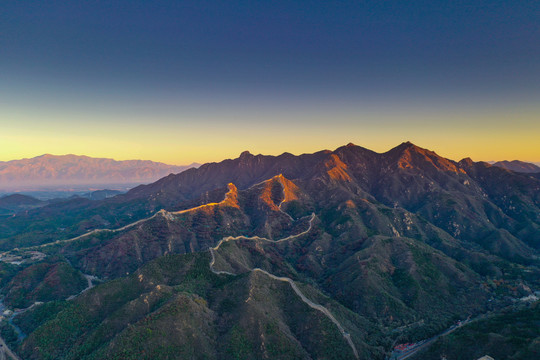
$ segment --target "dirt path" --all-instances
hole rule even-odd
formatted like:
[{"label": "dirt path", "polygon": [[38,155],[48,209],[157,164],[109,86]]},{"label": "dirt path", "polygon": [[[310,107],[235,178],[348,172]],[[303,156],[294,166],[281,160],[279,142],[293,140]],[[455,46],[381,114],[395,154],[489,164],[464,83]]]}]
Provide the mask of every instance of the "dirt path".
[{"label": "dirt path", "polygon": [[93,282],[93,280],[99,280],[96,276],[85,274],[83,274],[87,281],[87,287],[81,291],[77,294],[69,296],[66,300],[71,300],[77,297],[83,293],[89,290],[95,286],[95,285]]},{"label": "dirt path", "polygon": [[[193,208],[174,212],[168,212],[163,209],[149,217],[134,222],[116,229],[95,229],[81,235],[72,238],[24,248],[19,248],[18,251],[24,251],[33,250],[55,245],[73,242],[85,237],[102,232],[118,232],[126,230],[161,215],[167,218],[173,215],[185,213],[209,206],[215,206],[221,203],[210,203]],[[321,312],[334,323],[351,348],[357,360],[359,357],[356,348],[349,334],[327,308],[308,299],[301,291],[292,279],[285,277],[279,277],[259,268],[255,268],[250,270],[260,272],[275,280],[288,282],[291,286],[293,290],[300,298],[305,303],[312,308]],[[209,265],[212,272],[216,274],[237,275],[226,271],[214,270],[215,256],[214,252],[217,251],[223,242],[236,241],[241,239],[254,240],[277,243],[293,240],[310,232],[316,215],[313,213],[309,221],[309,225],[308,229],[298,234],[289,236],[278,240],[273,240],[257,236],[249,237],[243,236],[231,237],[233,236],[226,237],[219,241],[215,247],[209,249],[212,258]],[[4,349],[5,353],[13,359],[19,360],[21,359],[6,346],[4,341],[0,337],[0,344]],[[88,286],[78,294],[70,297],[66,300],[70,300],[93,287],[92,281],[94,277],[90,275],[85,275],[88,282]],[[284,212],[281,208],[284,201],[281,201],[278,207],[281,212],[285,214],[292,220],[294,220],[290,215]],[[285,192],[285,185],[280,181]],[[223,201],[227,200],[228,192]],[[2,255],[9,254],[9,251],[2,254]],[[260,184],[256,184],[251,187],[259,185]]]},{"label": "dirt path", "polygon": [[[170,220],[172,215],[177,215],[195,211],[202,208],[216,206],[221,204],[227,200],[232,190],[230,189],[225,195],[225,196],[223,201],[218,203],[210,203],[184,210],[169,212],[163,209],[160,210],[151,216],[143,219],[141,219],[116,229],[95,229],[88,232],[72,238],[63,240],[58,240],[40,245],[18,248],[17,251],[27,251],[39,249],[55,245],[70,243],[101,232],[105,232],[114,233],[123,231],[153,219],[158,216],[162,216],[169,220]],[[0,254],[0,258],[10,253],[12,251],[7,251]]]},{"label": "dirt path", "polygon": [[347,333],[343,327],[327,308],[319,304],[314,303],[305,296],[298,287],[293,280],[287,277],[279,277],[259,268],[255,268],[251,271],[255,272],[257,271],[265,274],[273,279],[280,281],[288,282],[297,295],[301,298],[302,301],[312,308],[317,310],[323,313],[335,324],[342,335],[346,340],[353,351],[356,359],[360,358],[359,357],[357,351],[349,333]]},{"label": "dirt path", "polygon": [[395,357],[396,360],[404,360],[414,355],[421,350],[428,347],[436,341],[439,337],[445,336],[466,325],[471,322],[475,321],[484,316],[484,314],[482,314],[473,319],[468,319],[463,322],[458,326],[453,326],[439,334],[427,340],[422,344],[407,352]]},{"label": "dirt path", "polygon": [[[326,307],[315,303],[305,296],[293,280],[287,277],[280,277],[270,273],[260,268],[252,268],[251,272],[260,272],[275,280],[288,282],[293,290],[300,298],[300,299],[310,307],[321,312],[334,323],[351,348],[356,359],[359,359],[359,355],[350,335]],[[304,235],[311,231],[313,222],[316,214],[312,213],[308,229],[301,233],[277,240],[273,240],[256,236],[251,237],[241,236],[233,237],[231,236],[221,239],[215,247],[210,247],[211,260],[209,266],[211,271],[216,274],[223,274],[235,276],[238,274],[214,269],[215,259],[215,253],[220,247],[223,242],[236,241],[242,239],[258,241],[264,241],[273,243],[277,243],[292,240]]]},{"label": "dirt path", "polygon": [[0,336],[0,352],[4,357],[5,358],[10,358],[16,360],[21,360],[21,358],[16,355],[16,354],[12,352],[6,344],[4,340]]},{"label": "dirt path", "polygon": [[[166,210],[161,210],[153,215],[147,218],[143,219],[137,221],[116,229],[95,229],[90,231],[86,233],[72,238],[63,240],[58,240],[51,242],[39,245],[32,246],[21,248],[15,249],[18,251],[28,251],[40,249],[51,246],[73,242],[88,236],[102,232],[108,232],[113,233],[122,231],[152,219],[159,215],[162,215]],[[2,253],[0,257],[3,257],[11,252],[11,250]]]}]

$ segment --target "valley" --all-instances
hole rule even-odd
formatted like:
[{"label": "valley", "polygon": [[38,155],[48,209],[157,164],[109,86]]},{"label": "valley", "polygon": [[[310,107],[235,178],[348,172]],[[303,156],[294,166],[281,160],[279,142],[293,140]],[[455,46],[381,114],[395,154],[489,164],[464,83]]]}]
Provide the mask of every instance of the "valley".
[{"label": "valley", "polygon": [[26,1],[0,1],[1,34],[0,129],[0,360],[540,360],[540,1]]},{"label": "valley", "polygon": [[396,344],[429,339],[407,357],[423,356],[440,339],[470,326],[450,327],[460,318],[484,319],[482,314],[500,314],[539,291],[540,182],[534,177],[467,160],[455,162],[409,143],[405,143],[381,155],[351,144],[337,149],[298,156],[285,153],[277,157],[241,153],[240,158],[203,165],[113,197],[90,202],[75,200],[46,205],[0,221],[0,266],[2,299],[9,309],[32,307],[12,319],[28,337],[19,340],[11,335],[14,330],[6,321],[0,332],[9,347],[23,358],[50,359],[149,358],[199,355],[208,358],[270,358],[279,353],[285,358],[385,358]]}]

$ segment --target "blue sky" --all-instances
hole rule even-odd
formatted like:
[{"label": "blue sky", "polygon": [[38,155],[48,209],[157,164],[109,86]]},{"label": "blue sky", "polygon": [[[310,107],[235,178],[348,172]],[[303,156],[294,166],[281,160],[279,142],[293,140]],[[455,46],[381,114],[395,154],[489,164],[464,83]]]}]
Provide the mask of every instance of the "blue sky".
[{"label": "blue sky", "polygon": [[540,149],[535,143],[540,125],[540,5],[534,1],[128,1],[3,1],[0,5],[0,124],[5,129],[0,136],[0,161],[46,153],[78,153],[119,158],[143,158],[174,163],[218,160],[236,155],[243,149],[264,153],[303,152],[335,147],[351,141],[381,152],[407,139],[452,158],[470,156],[477,160],[521,159],[540,162]]}]

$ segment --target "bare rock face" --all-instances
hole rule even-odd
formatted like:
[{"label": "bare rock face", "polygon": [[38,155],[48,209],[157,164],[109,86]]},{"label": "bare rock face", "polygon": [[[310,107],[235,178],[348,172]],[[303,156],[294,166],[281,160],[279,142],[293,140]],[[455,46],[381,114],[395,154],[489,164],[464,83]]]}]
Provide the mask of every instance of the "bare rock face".
[{"label": "bare rock face", "polygon": [[[239,158],[200,166],[175,175],[171,174],[151,184],[137,187],[123,195],[90,204],[82,199],[47,206],[1,221],[0,249],[21,237],[35,245],[56,236],[63,238],[77,235],[96,227],[118,227],[151,215],[160,210],[177,211],[210,202],[220,202],[227,191],[227,184],[231,183],[243,190],[278,176],[293,182],[297,190],[286,191],[286,195],[300,197],[302,206],[293,205],[289,211],[294,212],[301,208],[320,209],[356,198],[360,198],[392,208],[401,208],[421,217],[456,239],[478,243],[484,248],[510,259],[534,259],[533,249],[539,248],[540,214],[539,207],[540,201],[539,180],[533,177],[515,173],[481,162],[466,161],[456,162],[440,157],[436,153],[406,142],[384,153],[378,153],[350,144],[331,151],[325,151],[297,156],[286,153],[279,156],[253,155],[245,151]],[[275,190],[269,185],[262,197],[269,204]],[[30,221],[37,229],[32,237],[22,235],[29,232],[25,225]],[[58,227],[59,218],[63,225]]]},{"label": "bare rock face", "polygon": [[[455,321],[505,304],[509,297],[531,295],[539,285],[538,261],[540,248],[540,180],[534,176],[518,173],[469,159],[456,162],[406,142],[382,154],[351,144],[334,150],[301,155],[262,156],[243,152],[239,158],[200,166],[104,200],[75,199],[54,203],[0,220],[0,247],[13,258],[39,249],[62,264],[63,273],[95,275],[104,283],[82,293],[67,306],[57,304],[51,314],[29,312],[21,318],[30,324],[29,337],[20,344],[21,353],[30,358],[98,358],[133,357],[143,353],[155,359],[171,353],[180,358],[202,353],[207,358],[384,358],[394,341],[416,341],[440,334]],[[47,279],[54,279],[54,300],[78,290],[69,276],[57,276],[58,271],[33,264],[21,271],[4,263],[4,293],[11,302],[17,296],[26,303],[45,300]],[[33,272],[41,274],[25,282]]]}]

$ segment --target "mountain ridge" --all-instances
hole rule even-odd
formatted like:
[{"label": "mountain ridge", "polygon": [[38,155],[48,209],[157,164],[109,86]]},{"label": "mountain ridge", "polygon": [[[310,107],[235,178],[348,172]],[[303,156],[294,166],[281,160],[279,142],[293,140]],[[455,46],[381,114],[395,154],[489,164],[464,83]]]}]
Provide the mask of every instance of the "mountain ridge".
[{"label": "mountain ridge", "polygon": [[[273,358],[280,353],[285,358],[352,358],[356,350],[361,358],[386,358],[396,341],[419,341],[443,332],[456,320],[518,302],[520,296],[531,296],[539,287],[540,179],[467,159],[456,162],[410,143],[403,143],[382,154],[352,144],[311,154],[268,156],[244,152],[237,158],[202,165],[103,200],[73,199],[22,212],[0,220],[1,291],[9,307],[45,302],[18,316],[29,338],[9,343],[26,358],[96,359],[121,357],[138,358],[138,354],[190,356],[201,351],[208,358]],[[24,274],[33,274],[31,283],[23,281]],[[90,285],[83,290],[85,277]]]},{"label": "mountain ridge", "polygon": [[[403,143],[384,153],[376,153],[370,150],[350,144],[331,151],[325,150],[314,153],[295,156],[287,153],[277,156],[253,155],[245,153],[237,159],[228,159],[218,163],[208,163],[175,175],[171,174],[149,185],[141,185],[123,194],[91,206],[96,207],[124,207],[135,202],[145,217],[161,209],[175,211],[185,209],[206,202],[199,197],[206,196],[232,182],[241,190],[280,174],[298,184],[306,183],[309,188],[325,187],[329,186],[361,194],[372,201],[379,201],[390,207],[401,207],[413,212],[417,212],[443,229],[460,238],[482,238],[489,235],[489,231],[496,232],[502,241],[516,242],[515,235],[522,232],[533,234],[538,228],[539,216],[535,210],[540,202],[540,196],[536,190],[539,186],[536,179],[518,174],[510,175],[507,171],[484,163],[464,162],[460,163],[440,157],[435,153],[418,147],[410,143]],[[488,180],[498,177],[530,190],[519,190],[516,200],[504,200],[502,185]],[[114,221],[121,225],[119,217],[125,210],[117,210],[103,224]],[[439,216],[434,210],[441,206],[452,214],[451,218]],[[526,209],[516,211],[513,204],[519,197]],[[459,201],[448,202],[451,197],[460,197]],[[522,226],[517,224],[528,220],[532,222]],[[501,224],[505,230],[496,230]],[[135,210],[133,206],[129,205],[130,212]],[[81,208],[88,205],[80,202]],[[407,165],[402,166],[405,158]],[[491,193],[496,199],[490,199]]]},{"label": "mountain ridge", "polygon": [[145,160],[129,160],[119,161],[107,158],[95,158],[83,155],[57,155],[45,154],[38,157],[0,162],[0,188],[4,190],[9,189],[18,189],[31,187],[64,186],[74,185],[131,184],[152,182],[170,173],[177,173],[191,167],[199,165],[195,163],[185,166],[178,166]]},{"label": "mountain ridge", "polygon": [[531,173],[540,173],[540,167],[533,163],[516,160],[510,161],[505,160],[501,161],[493,162],[492,165],[516,172]]}]

